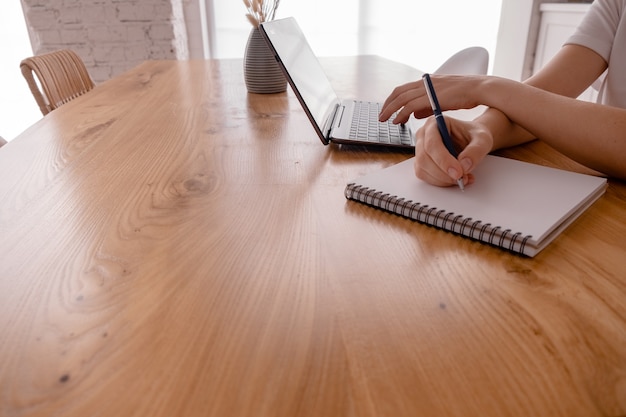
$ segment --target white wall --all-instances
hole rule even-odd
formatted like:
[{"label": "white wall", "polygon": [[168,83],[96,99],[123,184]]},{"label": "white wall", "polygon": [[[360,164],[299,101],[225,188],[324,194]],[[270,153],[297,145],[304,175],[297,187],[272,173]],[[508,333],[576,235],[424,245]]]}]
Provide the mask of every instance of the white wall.
[{"label": "white wall", "polygon": [[498,43],[494,58],[493,74],[521,81],[529,77],[533,72],[534,57],[537,46],[539,28],[541,19],[540,8],[542,3],[592,3],[588,0],[503,0],[500,21],[500,28],[498,34]]},{"label": "white wall", "polygon": [[[465,0],[317,0],[313,2],[289,1],[280,1],[277,17],[295,16],[318,56],[374,54],[405,63],[425,71],[433,71],[448,57],[464,47],[478,45],[483,46],[489,50],[492,57],[495,53],[500,14],[501,0],[483,0],[478,3]],[[212,56],[219,58],[242,57],[245,44],[251,26],[245,18],[245,8],[242,1],[214,1],[215,45]]]},{"label": "white wall", "polygon": [[536,11],[538,0],[503,0],[501,11],[500,27],[498,34],[498,43],[493,62],[493,74],[517,80],[524,80],[524,66],[527,59],[527,45],[529,41],[529,30],[534,15]]}]

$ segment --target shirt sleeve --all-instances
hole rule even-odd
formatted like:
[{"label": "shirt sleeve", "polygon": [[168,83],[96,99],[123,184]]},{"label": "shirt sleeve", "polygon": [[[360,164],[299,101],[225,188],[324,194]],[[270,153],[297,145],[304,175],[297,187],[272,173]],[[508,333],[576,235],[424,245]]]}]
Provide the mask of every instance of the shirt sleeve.
[{"label": "shirt sleeve", "polygon": [[600,55],[608,62],[610,57],[614,40],[620,19],[620,15],[622,11],[624,0],[596,0],[592,4],[589,10],[572,36],[566,42],[566,44],[577,44],[591,49]]}]

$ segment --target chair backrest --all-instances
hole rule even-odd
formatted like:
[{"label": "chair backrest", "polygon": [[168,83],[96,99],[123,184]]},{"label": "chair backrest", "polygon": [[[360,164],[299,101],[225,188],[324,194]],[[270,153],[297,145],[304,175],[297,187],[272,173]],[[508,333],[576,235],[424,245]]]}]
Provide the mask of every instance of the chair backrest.
[{"label": "chair backrest", "polygon": [[[41,111],[44,115],[77,97],[91,90],[95,86],[82,60],[74,51],[65,49],[24,59],[20,64],[21,71]],[[34,79],[33,72],[38,79]]]},{"label": "chair backrest", "polygon": [[449,74],[472,75],[483,75],[487,74],[489,61],[489,53],[485,48],[476,46],[464,49],[456,53],[446,60],[434,73],[437,74]]}]

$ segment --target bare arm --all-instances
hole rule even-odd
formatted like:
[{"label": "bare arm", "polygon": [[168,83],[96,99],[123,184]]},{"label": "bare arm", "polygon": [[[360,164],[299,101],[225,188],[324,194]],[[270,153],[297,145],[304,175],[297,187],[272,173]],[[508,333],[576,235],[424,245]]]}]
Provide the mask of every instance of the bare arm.
[{"label": "bare arm", "polygon": [[[606,69],[606,62],[592,50],[578,45],[565,45],[549,63],[533,76],[523,83],[546,91],[567,97],[576,98]],[[500,111],[492,109],[476,120],[483,122],[489,126],[494,135],[494,149],[505,147],[525,142],[536,138],[536,136],[512,122]]]},{"label": "bare arm", "polygon": [[546,67],[522,84],[500,79],[490,78],[484,80],[481,89],[485,94],[485,104],[500,111],[498,115],[493,110],[480,117],[478,121],[487,125],[493,134],[493,149],[509,146],[535,138],[539,138],[569,157],[587,166],[615,177],[626,179],[626,173],[626,110],[582,101],[574,99],[604,71],[606,64],[600,56],[587,48],[575,45],[566,45]]},{"label": "bare arm", "polygon": [[[445,185],[455,184],[455,175],[463,174],[467,181],[472,181],[471,175],[467,176],[488,152],[539,138],[578,162],[615,177],[626,179],[626,164],[623,157],[626,153],[626,110],[575,100],[607,67],[607,63],[592,50],[578,45],[567,45],[538,73],[523,83],[492,76],[432,76],[443,110],[470,108],[482,104],[491,107],[473,122],[465,122],[447,118],[449,126],[461,151],[457,161],[445,150],[432,120],[427,121],[417,135],[416,156],[416,175],[434,184]],[[386,101],[381,112],[381,121],[395,110],[400,110],[395,122],[403,122],[412,112],[417,117],[429,116],[429,108],[423,87],[419,81],[396,88]]]}]

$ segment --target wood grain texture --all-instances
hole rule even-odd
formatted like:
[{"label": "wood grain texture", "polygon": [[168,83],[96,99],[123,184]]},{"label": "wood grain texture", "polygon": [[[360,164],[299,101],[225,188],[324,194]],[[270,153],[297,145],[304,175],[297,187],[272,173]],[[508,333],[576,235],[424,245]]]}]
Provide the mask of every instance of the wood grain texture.
[{"label": "wood grain texture", "polygon": [[[271,95],[246,94],[240,61],[149,61],[50,113],[0,151],[0,416],[507,416],[626,416],[626,185],[611,179],[606,194],[536,258],[524,258],[346,200],[342,190],[349,180],[400,161],[411,154],[321,145],[292,92]],[[376,57],[329,58],[323,61],[340,95],[382,100],[396,84],[419,78],[416,70]],[[502,152],[505,156],[587,172],[539,142]]]}]

